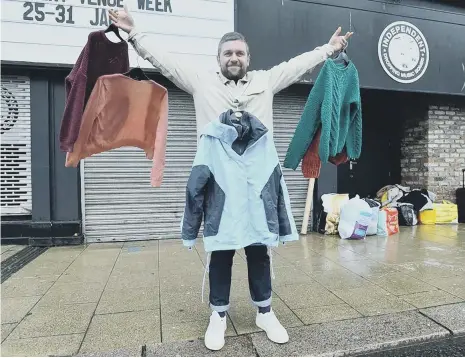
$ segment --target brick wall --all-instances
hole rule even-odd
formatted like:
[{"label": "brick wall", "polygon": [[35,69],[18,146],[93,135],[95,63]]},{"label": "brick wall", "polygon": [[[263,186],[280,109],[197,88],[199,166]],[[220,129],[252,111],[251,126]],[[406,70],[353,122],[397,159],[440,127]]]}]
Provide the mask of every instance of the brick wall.
[{"label": "brick wall", "polygon": [[401,143],[402,158],[401,163],[402,184],[414,188],[425,188],[437,194],[437,200],[450,200],[455,201],[455,191],[461,184],[461,169],[465,167],[465,106],[461,108],[450,106],[438,106],[430,105],[427,113],[421,113],[407,119],[403,129],[403,137]]},{"label": "brick wall", "polygon": [[460,186],[462,181],[461,174],[461,169],[465,167],[465,108],[459,108],[448,106],[431,106],[428,115],[428,189],[436,193],[439,200],[451,200],[455,201],[455,190]]},{"label": "brick wall", "polygon": [[427,187],[428,183],[428,166],[427,168],[428,158],[426,154],[428,151],[428,123],[426,114],[419,114],[413,114],[407,117],[404,123],[403,134],[401,141],[401,170],[402,184],[406,186],[415,187]]}]

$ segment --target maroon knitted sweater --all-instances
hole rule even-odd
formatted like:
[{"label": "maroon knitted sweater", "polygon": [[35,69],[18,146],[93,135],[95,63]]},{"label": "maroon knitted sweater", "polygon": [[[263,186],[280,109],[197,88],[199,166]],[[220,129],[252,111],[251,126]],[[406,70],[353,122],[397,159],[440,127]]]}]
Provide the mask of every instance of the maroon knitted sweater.
[{"label": "maroon knitted sweater", "polygon": [[77,140],[81,124],[82,116],[88,99],[98,78],[103,75],[128,72],[129,68],[128,43],[124,42],[114,43],[108,39],[103,30],[89,33],[88,40],[70,74],[66,77],[65,84],[66,102],[60,130],[60,149],[65,152],[72,152],[74,144]]}]

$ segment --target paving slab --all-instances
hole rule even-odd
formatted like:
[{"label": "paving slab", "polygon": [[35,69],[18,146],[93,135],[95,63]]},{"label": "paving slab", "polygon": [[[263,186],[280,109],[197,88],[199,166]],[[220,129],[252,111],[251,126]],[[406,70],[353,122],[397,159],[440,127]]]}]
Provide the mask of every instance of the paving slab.
[{"label": "paving slab", "polygon": [[303,284],[273,287],[273,290],[277,295],[280,298],[292,309],[304,308],[310,306],[320,306],[344,303],[338,297],[316,282],[315,284]]},{"label": "paving slab", "polygon": [[39,300],[40,300],[41,296],[32,296],[28,297],[23,297],[1,298],[1,324],[10,323],[15,323],[20,322]]},{"label": "paving slab", "polygon": [[448,331],[417,312],[407,312],[396,314],[372,317],[365,317],[352,320],[326,323],[288,329],[290,340],[287,344],[280,345],[270,342],[264,333],[258,333],[252,334],[252,342],[259,356],[277,356],[281,357],[294,356],[329,356],[352,355],[365,351],[381,349],[398,345],[423,341],[430,339],[445,337],[449,335]]},{"label": "paving slab", "polygon": [[45,306],[41,307],[37,306],[31,311],[11,334],[8,339],[32,338],[39,337],[59,335],[67,335],[85,333],[95,309],[96,305],[94,302],[89,304],[82,304],[59,306],[53,307]]},{"label": "paving slab", "polygon": [[56,281],[56,277],[48,277],[46,278],[42,277],[38,278],[34,277],[35,278],[11,278],[1,284],[1,294],[2,298],[14,297],[37,296],[44,295]]},{"label": "paving slab", "polygon": [[439,288],[456,296],[460,297],[465,300],[465,284],[464,275],[455,276],[444,278],[438,278],[429,280],[428,283]]},{"label": "paving slab", "polygon": [[380,297],[375,301],[366,304],[356,305],[353,306],[354,308],[365,316],[370,316],[381,315],[417,309],[412,305],[399,298],[392,295],[390,296]]},{"label": "paving slab", "polygon": [[321,258],[311,260],[307,262],[296,262],[296,267],[306,273],[309,274],[334,271],[341,270],[345,269],[339,264],[328,259],[324,257],[319,257]]},{"label": "paving slab", "polygon": [[100,298],[104,289],[104,283],[84,283],[80,282],[74,283],[65,283],[57,282],[44,296],[39,302],[39,306],[60,306],[70,304],[97,303]]},{"label": "paving slab", "polygon": [[108,266],[113,267],[117,259],[117,254],[113,253],[102,252],[95,250],[90,252],[90,254],[87,250],[78,257],[71,263],[70,269],[77,268],[77,269],[86,268],[90,268],[94,267],[95,268],[106,267]]},{"label": "paving slab", "polygon": [[12,276],[14,278],[37,278],[55,276],[60,275],[69,267],[69,262],[36,262],[35,260],[30,263],[21,269]]},{"label": "paving slab", "polygon": [[193,276],[202,277],[204,271],[204,267],[200,260],[198,256],[197,256],[183,262],[177,261],[168,261],[165,263],[160,263],[159,273],[160,271],[160,277],[172,279],[174,278],[186,276]]},{"label": "paving slab", "polygon": [[333,293],[348,304],[353,307],[360,306],[364,306],[368,304],[377,302],[381,299],[392,296],[394,296],[380,287],[372,284],[355,288],[351,288],[332,290]]},{"label": "paving slab", "polygon": [[372,278],[383,277],[388,274],[396,273],[397,271],[394,267],[380,263],[380,262],[373,261],[366,259],[353,260],[340,262],[340,265],[354,273],[362,277],[367,278]]},{"label": "paving slab", "polygon": [[94,316],[88,330],[79,353],[84,356],[91,353],[108,352],[129,347],[134,347],[141,346],[148,343],[161,343],[160,326],[160,319],[158,310],[156,311],[145,311],[100,315]]},{"label": "paving slab", "polygon": [[142,346],[135,346],[137,347],[120,349],[115,349],[107,351],[87,352],[80,353],[75,356],[82,357],[141,357],[142,355]]},{"label": "paving slab", "polygon": [[311,275],[314,280],[315,280],[325,287],[331,290],[343,290],[361,287],[365,286],[369,286],[371,283],[367,280],[356,274],[348,270],[344,269],[340,269],[336,270],[333,270],[321,272],[316,272]]},{"label": "paving slab", "polygon": [[461,303],[429,308],[420,310],[420,312],[429,317],[435,321],[446,327],[450,330],[455,334],[465,334],[465,302]]},{"label": "paving slab", "polygon": [[23,339],[11,339],[9,338],[2,343],[1,350],[2,356],[38,357],[55,356],[72,356],[76,354],[82,341],[84,334],[76,334],[72,335],[62,335],[58,336],[42,337]]},{"label": "paving slab", "polygon": [[3,253],[7,251],[11,250],[14,245],[1,245],[0,247],[1,253]]},{"label": "paving slab", "polygon": [[59,262],[68,262],[70,263],[80,255],[81,255],[85,248],[84,246],[65,246],[61,247],[51,247],[36,260],[40,260],[42,262],[52,262],[50,261]]},{"label": "paving slab", "polygon": [[113,271],[109,279],[107,284],[106,289],[135,289],[147,287],[152,287],[159,286],[159,277],[157,272],[148,272],[128,273],[126,272],[122,273]]},{"label": "paving slab", "polygon": [[196,297],[194,299],[190,298],[189,301],[179,301],[179,297],[177,301],[169,301],[169,298],[165,301],[162,296],[162,304],[161,309],[162,319],[163,323],[178,323],[194,321],[199,321],[208,322],[209,318],[211,314],[211,311],[208,305],[208,299],[206,299],[205,303],[202,303],[200,299],[200,294]]},{"label": "paving slab", "polygon": [[463,301],[463,299],[453,295],[441,290],[433,290],[433,291],[417,293],[408,295],[400,296],[404,300],[418,308],[423,308],[444,305]]},{"label": "paving slab", "polygon": [[19,252],[22,248],[20,249],[13,249],[5,250],[5,251],[1,253],[1,262],[2,262]]},{"label": "paving slab", "polygon": [[[262,330],[256,326],[255,322],[257,311],[256,307],[252,304],[249,296],[246,296],[231,302],[231,307],[228,313],[238,334],[243,334],[257,332]],[[302,321],[286,306],[282,300],[275,296],[272,297],[272,307],[281,323],[285,328],[295,327],[303,325]]]},{"label": "paving slab", "polygon": [[237,337],[225,337],[225,345],[223,349],[219,351],[211,351],[206,348],[202,339],[190,341],[185,341],[168,343],[147,345],[146,356],[151,357],[255,357],[256,355],[251,340],[249,336],[241,336]]},{"label": "paving slab", "polygon": [[158,273],[158,262],[151,259],[144,258],[144,256],[138,256],[136,257],[132,257],[129,259],[121,259],[121,258],[117,260],[112,273],[118,273],[119,275],[126,274],[134,274],[149,273],[147,272],[154,273]]},{"label": "paving slab", "polygon": [[86,282],[91,282],[100,283],[107,282],[109,278],[111,272],[112,266],[103,266],[98,268],[92,267],[87,268],[76,266],[74,266],[65,271],[61,277],[59,278],[58,282],[63,283]]},{"label": "paving slab", "polygon": [[124,246],[124,242],[113,242],[109,243],[97,243],[89,244],[86,248],[86,250],[95,250],[114,249],[120,249]]},{"label": "paving slab", "polygon": [[159,296],[159,287],[142,287],[134,289],[117,289],[113,290],[105,289],[97,307],[96,314],[118,313],[121,312],[136,311],[151,310],[158,309],[160,301]]},{"label": "paving slab", "polygon": [[[162,335],[163,343],[196,339],[204,337],[209,322],[207,319],[202,321],[198,321],[178,323],[164,323],[162,326]],[[235,336],[237,335],[232,324],[230,319],[228,317],[227,322],[227,328],[225,336]]]},{"label": "paving slab", "polygon": [[11,323],[13,324],[1,324],[1,341],[3,342],[13,330],[17,325],[16,323]]},{"label": "paving slab", "polygon": [[148,241],[130,241],[124,242],[123,248],[142,247],[154,247],[158,248],[159,244],[159,240],[150,240]]},{"label": "paving slab", "polygon": [[274,270],[275,274],[275,278],[272,282],[273,287],[290,285],[299,284],[310,284],[316,282],[312,278],[305,274],[301,269],[294,267],[284,267],[276,268],[275,266]]},{"label": "paving slab", "polygon": [[404,273],[396,272],[398,273],[388,273],[380,277],[372,278],[368,279],[373,283],[379,286],[393,294],[398,295],[403,295],[434,290],[435,287],[420,280],[408,275]]},{"label": "paving slab", "polygon": [[334,305],[317,307],[312,307],[301,309],[294,310],[294,312],[300,320],[302,320],[304,324],[308,325],[311,324],[328,322],[335,321],[344,320],[361,317],[362,315],[349,305],[345,304]]}]

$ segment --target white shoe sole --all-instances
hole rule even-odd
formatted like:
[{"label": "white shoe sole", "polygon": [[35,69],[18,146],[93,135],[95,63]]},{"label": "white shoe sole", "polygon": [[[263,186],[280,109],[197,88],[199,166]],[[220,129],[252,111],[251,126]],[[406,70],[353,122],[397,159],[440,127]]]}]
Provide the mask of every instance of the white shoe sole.
[{"label": "white shoe sole", "polygon": [[289,341],[289,337],[286,338],[288,339],[282,340],[278,340],[272,339],[266,330],[256,322],[257,327],[263,330],[266,334],[269,340],[275,343],[280,344],[284,344],[288,342]]},{"label": "white shoe sole", "polygon": [[225,341],[223,341],[221,345],[215,346],[209,346],[204,342],[205,343],[205,347],[210,350],[214,351],[218,351],[222,349],[224,347],[225,343]]}]

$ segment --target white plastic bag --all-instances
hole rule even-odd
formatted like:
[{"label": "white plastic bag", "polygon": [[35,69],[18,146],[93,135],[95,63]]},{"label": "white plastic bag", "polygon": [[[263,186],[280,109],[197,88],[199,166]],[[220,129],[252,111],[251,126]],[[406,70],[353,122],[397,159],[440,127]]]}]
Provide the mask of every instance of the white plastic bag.
[{"label": "white plastic bag", "polygon": [[378,219],[380,207],[380,203],[376,202],[375,200],[369,199],[363,199],[370,207],[372,213],[370,223],[367,230],[367,236],[376,235],[377,235],[378,227]]},{"label": "white plastic bag", "polygon": [[342,239],[363,239],[366,237],[368,228],[370,224],[372,216],[372,211],[369,204],[357,196],[351,199],[341,208],[341,212],[339,226],[339,234]]}]

